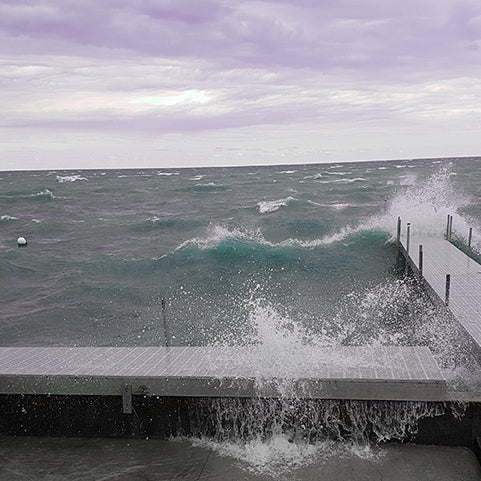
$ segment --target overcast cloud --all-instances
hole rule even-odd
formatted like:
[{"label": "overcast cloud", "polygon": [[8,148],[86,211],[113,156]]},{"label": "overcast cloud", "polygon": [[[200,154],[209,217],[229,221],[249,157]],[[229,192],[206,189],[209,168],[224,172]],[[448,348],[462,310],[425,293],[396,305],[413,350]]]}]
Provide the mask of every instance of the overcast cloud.
[{"label": "overcast cloud", "polygon": [[79,1],[63,0],[0,0],[0,116],[1,169],[29,168],[171,166],[314,162],[481,154],[481,3],[458,0],[355,1],[281,0],[276,1],[126,0]]}]

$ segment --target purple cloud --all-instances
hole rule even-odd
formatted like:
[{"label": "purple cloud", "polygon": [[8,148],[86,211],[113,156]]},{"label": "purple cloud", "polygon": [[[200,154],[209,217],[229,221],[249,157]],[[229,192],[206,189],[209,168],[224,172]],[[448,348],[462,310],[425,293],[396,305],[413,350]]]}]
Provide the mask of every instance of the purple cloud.
[{"label": "purple cloud", "polygon": [[[0,104],[2,108],[0,127],[19,133],[17,144],[10,140],[12,152],[23,149],[24,133],[50,132],[53,139],[59,132],[77,146],[82,133],[107,137],[117,131],[125,135],[184,135],[182,143],[197,133],[219,139],[224,131],[237,132],[246,144],[257,137],[260,146],[265,136],[254,134],[269,125],[272,146],[276,141],[276,128],[289,143],[282,152],[296,150],[296,139],[303,138],[310,152],[336,152],[335,146],[323,147],[328,138],[344,143],[349,138],[349,152],[366,151],[368,142],[379,143],[378,138],[395,139],[403,125],[403,142],[425,143],[429,132],[458,132],[459,145],[475,144],[476,132],[471,128],[481,121],[479,102],[481,95],[481,3],[468,0],[385,0],[278,0],[274,1],[194,0],[81,0],[0,0]],[[53,143],[39,143],[54,150]]]},{"label": "purple cloud", "polygon": [[21,40],[16,51],[43,53],[84,52],[87,45],[96,56],[95,49],[110,49],[112,55],[125,55],[126,50],[136,55],[169,58],[189,57],[202,58],[230,66],[267,65],[281,67],[376,69],[419,65],[416,60],[427,62],[430,68],[444,67],[454,61],[461,65],[479,61],[479,53],[481,4],[453,1],[361,2],[350,0],[319,2],[310,1],[250,2],[224,2],[183,0],[169,1],[142,0],[122,2],[86,0],[82,2],[45,0],[37,1],[21,1],[0,3],[0,27],[4,36]]}]

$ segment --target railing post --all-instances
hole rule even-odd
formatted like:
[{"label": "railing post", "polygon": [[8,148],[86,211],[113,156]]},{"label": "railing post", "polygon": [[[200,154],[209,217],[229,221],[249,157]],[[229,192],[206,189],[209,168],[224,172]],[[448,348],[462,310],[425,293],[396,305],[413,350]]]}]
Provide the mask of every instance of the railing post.
[{"label": "railing post", "polygon": [[419,276],[422,277],[423,275],[423,246],[421,245],[419,245],[419,261],[418,265],[419,269]]},{"label": "railing post", "polygon": [[446,278],[445,295],[445,306],[449,306],[450,287],[451,276],[450,274],[446,274]]},{"label": "railing post", "polygon": [[449,236],[448,241],[451,242],[452,230],[453,218],[452,214],[450,217],[449,226]]},{"label": "railing post", "polygon": [[132,414],[132,385],[124,385],[122,388],[122,412],[125,414]]},{"label": "railing post", "polygon": [[468,255],[471,255],[471,250],[472,234],[472,228],[473,227],[469,228],[468,243]]},{"label": "railing post", "polygon": [[406,251],[407,255],[409,255],[410,239],[410,223],[407,223],[407,234],[406,247]]},{"label": "railing post", "polygon": [[401,237],[401,217],[398,217],[397,222],[397,237],[396,239],[398,249],[400,247]]},{"label": "railing post", "polygon": [[449,214],[448,214],[447,219],[446,236],[446,240],[450,241],[449,240],[449,236],[450,222],[451,215]]},{"label": "railing post", "polygon": [[165,346],[169,348],[171,344],[170,339],[169,332],[167,324],[166,311],[166,301],[163,297],[161,302],[162,308],[162,312],[163,326],[164,334]]}]

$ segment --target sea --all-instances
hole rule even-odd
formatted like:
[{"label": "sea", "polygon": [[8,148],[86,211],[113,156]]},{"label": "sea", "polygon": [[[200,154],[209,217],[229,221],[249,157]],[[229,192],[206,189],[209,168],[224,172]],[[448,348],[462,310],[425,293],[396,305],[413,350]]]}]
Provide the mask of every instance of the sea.
[{"label": "sea", "polygon": [[[173,346],[259,345],[265,354],[265,362],[302,350],[302,346],[373,345],[424,345],[430,347],[452,390],[478,390],[481,386],[481,369],[459,342],[457,326],[440,311],[398,263],[395,239],[398,216],[414,233],[443,237],[448,214],[453,216],[453,242],[464,250],[472,227],[472,256],[481,261],[481,158],[452,158],[323,164],[170,169],[66,170],[0,172],[0,346],[164,346],[167,336]],[[232,458],[242,472],[276,477],[314,462],[320,451],[310,444],[295,445],[280,433],[269,439],[186,439],[169,441],[171,446],[187,445]],[[27,239],[27,247],[17,246],[19,236]],[[352,453],[366,453],[366,447],[355,446]]]}]

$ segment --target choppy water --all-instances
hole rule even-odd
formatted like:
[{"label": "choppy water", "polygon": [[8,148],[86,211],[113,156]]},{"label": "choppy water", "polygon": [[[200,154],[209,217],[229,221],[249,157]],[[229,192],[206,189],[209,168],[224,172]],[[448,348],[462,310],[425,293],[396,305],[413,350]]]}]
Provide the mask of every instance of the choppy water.
[{"label": "choppy water", "polygon": [[[447,214],[454,214],[454,231],[462,245],[471,225],[474,229],[474,246],[479,252],[481,237],[481,159],[454,159],[321,165],[170,170],[125,170],[61,172],[0,172],[0,345],[88,345],[139,346],[164,344],[160,299],[167,299],[167,318],[174,345],[263,344],[267,363],[271,354],[288,356],[290,348],[302,349],[302,345],[429,344],[454,389],[467,389],[480,384],[478,369],[467,360],[462,346],[457,343],[456,328],[436,310],[415,284],[396,271],[393,239],[398,215],[412,224],[414,232],[443,236]],[[29,247],[20,249],[15,243],[18,236],[27,237]]]}]

